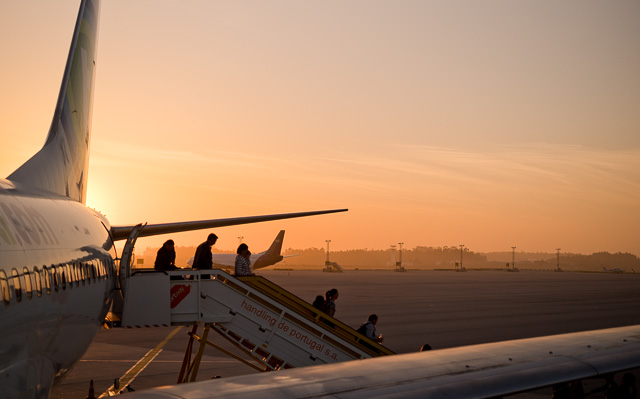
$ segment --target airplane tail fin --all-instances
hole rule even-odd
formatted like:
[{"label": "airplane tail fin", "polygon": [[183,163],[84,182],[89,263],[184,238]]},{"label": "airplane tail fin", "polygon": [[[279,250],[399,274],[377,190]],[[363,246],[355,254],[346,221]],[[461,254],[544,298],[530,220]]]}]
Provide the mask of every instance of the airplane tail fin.
[{"label": "airplane tail fin", "polygon": [[254,263],[252,266],[253,270],[273,265],[283,259],[281,252],[285,231],[286,230],[281,230],[278,234],[268,250],[263,253]]},{"label": "airplane tail fin", "polygon": [[281,230],[276,237],[269,248],[266,252],[267,254],[276,256],[280,256],[282,248],[285,231],[286,230]]},{"label": "airplane tail fin", "polygon": [[83,0],[81,4],[52,122],[46,141],[42,149],[9,176],[9,180],[62,195],[85,203],[87,183],[94,81],[95,74],[99,10],[99,0]]}]

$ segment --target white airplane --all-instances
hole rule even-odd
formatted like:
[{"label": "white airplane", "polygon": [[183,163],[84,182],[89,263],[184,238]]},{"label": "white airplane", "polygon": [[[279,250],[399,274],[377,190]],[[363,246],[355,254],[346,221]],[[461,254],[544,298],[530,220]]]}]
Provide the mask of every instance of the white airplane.
[{"label": "white airplane", "polygon": [[[115,241],[128,239],[122,253],[130,251],[136,234],[145,236],[345,211],[335,210],[171,223],[143,226],[112,226],[104,216],[84,205],[86,189],[99,10],[99,0],[82,0],[50,130],[43,148],[6,179],[0,179],[0,361],[0,398],[48,398],[52,385],[62,380],[84,353],[102,324],[117,288],[118,274]],[[620,328],[377,358],[187,384],[130,394],[135,397],[198,398],[228,397],[295,398],[331,397],[336,398],[410,397],[463,398],[495,397],[538,387],[640,367],[640,325]]]},{"label": "white airplane", "polygon": [[[251,265],[251,269],[254,270],[274,265],[282,260],[286,257],[294,256],[296,255],[289,255],[285,256],[281,255],[281,251],[285,232],[285,230],[281,230],[272,243],[268,250],[255,254],[252,253],[250,257]],[[213,253],[213,266],[219,268],[233,268],[235,265],[236,254],[225,254]],[[186,262],[190,267],[193,263],[194,257],[192,257]]]},{"label": "white airplane", "polygon": [[96,42],[99,18],[99,0],[82,0],[50,129],[43,148],[5,179],[0,179],[0,291],[2,298],[0,315],[0,398],[48,398],[51,387],[65,376],[84,353],[98,331],[111,304],[118,276],[115,241],[127,239],[134,230],[143,236],[235,225],[345,211],[336,210],[231,218],[148,225],[141,230],[135,226],[111,226],[105,216],[85,206],[91,127],[94,79],[96,67]]}]

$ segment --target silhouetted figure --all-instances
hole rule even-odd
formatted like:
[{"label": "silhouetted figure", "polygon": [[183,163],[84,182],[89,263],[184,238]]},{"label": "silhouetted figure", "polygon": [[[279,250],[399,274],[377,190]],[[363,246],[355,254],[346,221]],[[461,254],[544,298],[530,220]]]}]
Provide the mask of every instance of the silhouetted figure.
[{"label": "silhouetted figure", "polygon": [[319,310],[323,310],[323,309],[325,305],[325,300],[323,296],[321,295],[317,295],[312,305],[313,307]]},{"label": "silhouetted figure", "polygon": [[582,380],[574,380],[574,381],[559,383],[553,385],[553,390],[552,399],[584,399],[585,395],[582,384]]},{"label": "silhouetted figure", "polygon": [[602,397],[606,397],[606,390],[612,386],[617,387],[617,385],[614,380],[614,373],[604,374],[605,383],[602,386],[595,388],[588,392],[587,391],[587,395],[589,395],[600,392],[605,392],[605,396]]},{"label": "silhouetted figure", "polygon": [[251,272],[250,264],[251,264],[250,258],[251,254],[248,248],[247,244],[243,243],[238,246],[237,251],[237,255],[235,261],[235,271],[234,269],[235,276],[252,276],[256,275]]},{"label": "silhouetted figure", "polygon": [[194,258],[192,268],[196,270],[211,270],[213,267],[213,258],[212,251],[211,247],[215,244],[218,238],[215,234],[212,233],[208,235],[207,241],[204,242],[197,247]]},{"label": "silhouetted figure", "polygon": [[334,288],[326,292],[326,298],[323,311],[328,314],[328,315],[333,317],[335,314],[335,301],[339,296],[338,290]]},{"label": "silhouetted figure", "polygon": [[622,384],[619,388],[620,398],[627,399],[638,399],[638,393],[636,385],[635,375],[628,373],[624,373],[622,380]]},{"label": "silhouetted figure", "polygon": [[375,314],[371,314],[368,318],[367,322],[366,322],[359,327],[357,331],[366,337],[378,343],[383,342],[382,334],[378,335],[375,326],[378,320],[378,316]]},{"label": "silhouetted figure", "polygon": [[585,397],[584,389],[582,384],[582,380],[575,380],[570,382],[571,393],[573,399],[584,399]]},{"label": "silhouetted figure", "polygon": [[170,239],[164,242],[161,248],[157,251],[157,255],[155,260],[154,267],[157,270],[165,271],[178,269],[175,265],[176,254],[175,250],[174,241]]},{"label": "silhouetted figure", "polygon": [[604,398],[607,399],[618,399],[622,398],[620,389],[614,379],[614,375],[612,373],[605,384],[604,394]]},{"label": "silhouetted figure", "polygon": [[561,382],[563,383],[554,384],[552,387],[552,399],[571,399],[571,392],[570,387],[568,382]]}]

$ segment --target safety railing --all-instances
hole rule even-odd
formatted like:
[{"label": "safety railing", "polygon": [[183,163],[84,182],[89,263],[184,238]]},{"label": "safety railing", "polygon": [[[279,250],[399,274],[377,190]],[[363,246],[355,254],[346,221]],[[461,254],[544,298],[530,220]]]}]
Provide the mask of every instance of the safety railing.
[{"label": "safety railing", "polygon": [[390,355],[394,354],[394,352],[359,333],[351,327],[317,309],[307,302],[269,280],[260,276],[245,276],[236,278],[286,307],[297,314],[318,325],[331,331],[337,336],[353,344],[372,356]]}]

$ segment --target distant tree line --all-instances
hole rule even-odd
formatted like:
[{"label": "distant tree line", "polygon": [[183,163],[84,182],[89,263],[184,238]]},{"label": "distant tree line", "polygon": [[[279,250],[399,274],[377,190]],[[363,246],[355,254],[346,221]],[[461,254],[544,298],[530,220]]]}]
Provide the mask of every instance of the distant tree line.
[{"label": "distant tree line", "polygon": [[[629,272],[634,271],[640,272],[640,258],[630,253],[620,253],[598,252],[591,255],[560,253],[560,267],[565,270],[602,271],[603,266],[609,269],[623,269]],[[390,249],[378,250],[365,248],[339,251],[329,251],[330,262],[336,262],[345,269],[392,269],[400,257],[399,251]],[[408,269],[453,269],[460,260],[461,253],[459,247],[440,247],[418,246],[413,249],[402,249],[402,265]],[[513,253],[509,251],[485,253],[475,252],[463,247],[462,256],[463,266],[468,269],[481,268],[504,269],[512,262]],[[289,248],[283,251],[283,255],[297,255],[286,259],[275,267],[310,268],[322,268],[327,258],[326,249],[313,247],[304,249]],[[557,267],[557,253],[537,253],[515,252],[516,268],[523,269],[551,270]],[[176,265],[185,267],[188,261],[195,253],[196,246],[176,246]],[[136,259],[143,259],[143,267],[153,267],[158,248],[147,247]],[[218,250],[214,246],[213,253],[233,253],[233,251]]]},{"label": "distant tree line", "polygon": [[[344,268],[351,269],[357,268],[376,269],[386,269],[393,268],[396,262],[400,261],[400,251],[388,249],[383,250],[365,249],[367,248],[341,251],[330,251],[329,257],[331,262],[336,262]],[[456,263],[460,261],[460,249],[455,247],[429,247],[419,246],[412,249],[402,249],[402,262],[405,267],[420,269],[454,268]],[[327,258],[326,250],[322,248],[294,249],[289,248],[283,252],[287,255],[299,255],[286,260],[287,265],[296,266],[324,265]],[[467,248],[463,248],[463,264],[480,264],[486,261],[486,257],[479,253],[471,251]]]},{"label": "distant tree line", "polygon": [[[572,270],[601,271],[603,267],[610,269],[618,268],[630,272],[640,272],[640,258],[630,253],[620,253],[598,252],[590,255],[576,254],[560,254],[560,268]],[[556,266],[557,259],[554,257],[545,263]]]}]

